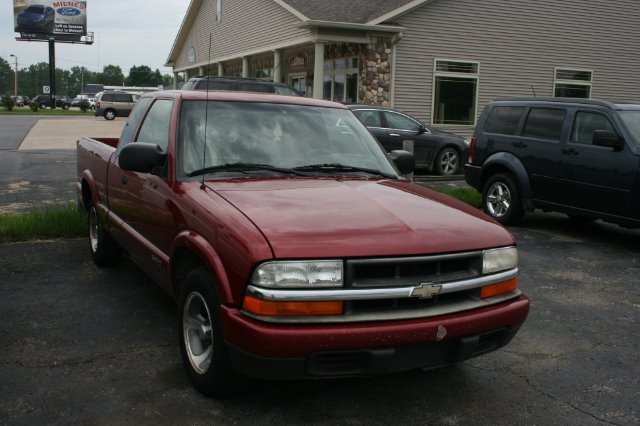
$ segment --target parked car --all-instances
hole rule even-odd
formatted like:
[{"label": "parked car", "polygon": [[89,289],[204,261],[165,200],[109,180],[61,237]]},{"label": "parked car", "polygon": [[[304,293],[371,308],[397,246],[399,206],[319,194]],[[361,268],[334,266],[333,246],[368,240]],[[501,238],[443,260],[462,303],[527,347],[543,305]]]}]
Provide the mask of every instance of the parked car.
[{"label": "parked car", "polygon": [[439,175],[452,175],[462,171],[462,166],[467,159],[469,142],[462,137],[425,125],[410,115],[394,109],[377,106],[365,105],[346,105],[355,115],[371,132],[387,151],[402,149],[404,140],[410,140],[414,142],[414,152],[416,168],[431,171]]},{"label": "parked car", "polygon": [[15,106],[18,107],[24,107],[25,105],[25,101],[23,97],[21,96],[11,96],[11,97],[14,101]]},{"label": "parked car", "polygon": [[[51,107],[51,100],[50,95],[42,94],[44,95],[39,95],[31,100],[36,102],[39,108],[44,109]],[[60,108],[66,110],[70,108],[71,104],[71,100],[65,97],[55,97],[55,104],[56,108]]]},{"label": "parked car", "polygon": [[133,107],[140,97],[139,95],[120,91],[110,91],[106,92],[101,92],[97,94],[95,104],[95,116],[102,116],[107,120],[113,120],[117,117],[128,117]]},{"label": "parked car", "polygon": [[32,31],[34,32],[53,33],[53,27],[55,16],[55,12],[53,7],[44,5],[34,4],[29,6],[22,12],[18,14],[16,21],[17,25],[15,29],[18,32],[28,32]]},{"label": "parked car", "polygon": [[491,102],[484,108],[471,141],[469,164],[465,165],[465,177],[468,184],[482,192],[482,205],[486,213],[503,224],[517,224],[526,212],[538,209],[563,212],[576,219],[588,220],[599,219],[630,227],[640,227],[640,205],[637,201],[640,196],[640,105],[619,105],[600,100],[563,98],[505,98]]},{"label": "parked car", "polygon": [[95,98],[93,97],[89,97],[86,95],[78,95],[77,97],[72,100],[71,105],[73,107],[80,107],[81,102],[84,101],[88,102],[90,110],[94,110],[96,109],[95,104]]},{"label": "parked car", "polygon": [[293,87],[283,83],[279,83],[271,81],[247,78],[222,76],[224,77],[208,76],[197,76],[189,79],[183,86],[181,90],[218,90],[241,91],[272,93],[283,95],[298,96],[303,96],[303,94]]}]

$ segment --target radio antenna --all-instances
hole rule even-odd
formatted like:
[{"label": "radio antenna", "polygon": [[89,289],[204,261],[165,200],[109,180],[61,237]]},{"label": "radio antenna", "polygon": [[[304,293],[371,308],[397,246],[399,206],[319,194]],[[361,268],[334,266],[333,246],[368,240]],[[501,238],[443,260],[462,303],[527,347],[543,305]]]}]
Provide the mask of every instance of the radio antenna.
[{"label": "radio antenna", "polygon": [[[208,124],[209,95],[209,79],[205,76],[206,88],[206,93],[205,116],[204,136],[203,151],[203,156],[201,184],[200,189],[204,190],[206,188],[205,181],[205,172],[204,172],[206,161],[207,130]],[[208,54],[208,58],[207,69],[208,71],[210,66],[211,60],[211,54],[212,34],[210,34],[209,39]]]}]

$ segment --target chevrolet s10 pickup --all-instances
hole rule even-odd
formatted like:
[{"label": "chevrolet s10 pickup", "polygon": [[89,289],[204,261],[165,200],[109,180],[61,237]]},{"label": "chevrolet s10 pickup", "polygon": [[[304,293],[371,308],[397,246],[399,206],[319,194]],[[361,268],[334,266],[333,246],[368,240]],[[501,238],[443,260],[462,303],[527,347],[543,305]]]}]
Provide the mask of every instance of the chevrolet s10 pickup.
[{"label": "chevrolet s10 pickup", "polygon": [[212,397],[237,393],[248,385],[250,378],[299,379],[363,376],[448,365],[493,351],[509,343],[527,317],[530,303],[518,288],[518,257],[515,239],[504,227],[470,206],[403,178],[413,169],[413,156],[405,151],[385,152],[365,127],[344,105],[306,98],[236,92],[162,91],[144,95],[136,104],[119,139],[85,137],[77,142],[77,187],[80,203],[88,212],[90,254],[99,267],[114,265],[123,252],[178,302],[179,343],[187,375],[197,390]]}]

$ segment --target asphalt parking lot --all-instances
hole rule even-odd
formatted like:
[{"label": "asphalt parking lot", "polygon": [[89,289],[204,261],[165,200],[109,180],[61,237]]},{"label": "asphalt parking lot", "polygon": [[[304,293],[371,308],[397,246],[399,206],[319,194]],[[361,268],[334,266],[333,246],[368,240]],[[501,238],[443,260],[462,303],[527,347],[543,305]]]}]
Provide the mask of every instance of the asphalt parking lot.
[{"label": "asphalt parking lot", "polygon": [[[521,227],[510,228],[518,241],[520,252],[520,287],[531,299],[531,314],[514,340],[502,350],[442,370],[410,372],[374,378],[315,381],[277,382],[255,381],[241,397],[219,400],[205,398],[192,389],[182,369],[177,339],[175,304],[133,264],[124,258],[115,268],[99,269],[91,262],[86,239],[79,239],[0,244],[0,424],[306,424],[357,425],[385,424],[448,425],[640,425],[640,365],[638,361],[640,330],[640,230],[628,230],[602,223],[578,224],[559,214],[529,214]],[[13,179],[35,182],[41,167],[61,173],[55,180],[63,185],[75,172],[74,152],[67,149],[23,151],[3,148],[11,143],[0,134],[0,189],[0,208],[4,204],[6,185]],[[6,156],[33,156],[35,151],[45,158],[68,158],[56,165],[41,161],[28,168],[5,168]]]}]

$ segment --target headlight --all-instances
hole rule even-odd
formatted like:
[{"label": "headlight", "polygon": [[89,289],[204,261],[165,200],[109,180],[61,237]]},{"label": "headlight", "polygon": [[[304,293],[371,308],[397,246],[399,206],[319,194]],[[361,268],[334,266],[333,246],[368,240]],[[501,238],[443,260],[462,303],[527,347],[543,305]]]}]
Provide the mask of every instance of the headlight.
[{"label": "headlight", "polygon": [[268,262],[261,265],[256,269],[252,277],[252,283],[259,286],[271,288],[316,288],[339,287],[343,287],[343,262],[339,260],[319,260],[315,261],[278,261]]},{"label": "headlight", "polygon": [[518,255],[516,247],[505,247],[507,248],[502,248],[483,251],[483,274],[493,273],[516,268],[518,263]]}]

